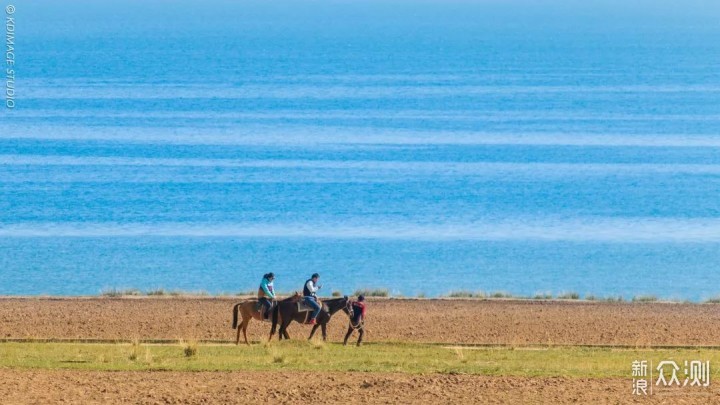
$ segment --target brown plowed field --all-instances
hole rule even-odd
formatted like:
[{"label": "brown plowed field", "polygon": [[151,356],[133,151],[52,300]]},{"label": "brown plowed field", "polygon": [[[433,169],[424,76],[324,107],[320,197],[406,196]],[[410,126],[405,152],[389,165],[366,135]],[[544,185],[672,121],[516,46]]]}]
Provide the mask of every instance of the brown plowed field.
[{"label": "brown plowed field", "polygon": [[535,404],[540,403],[716,403],[720,400],[720,390],[689,393],[679,389],[652,396],[632,397],[628,379],[586,379],[427,375],[373,373],[246,372],[113,372],[0,370],[0,397],[4,404],[38,404],[61,403],[97,404],[241,404],[284,403],[344,404],[487,403]]},{"label": "brown plowed field", "polygon": [[[720,390],[714,384],[706,391],[667,391],[651,397],[632,397],[630,380],[626,378],[495,377],[472,375],[419,375],[386,373],[328,372],[318,373],[290,371],[177,372],[161,371],[128,372],[0,369],[0,404],[53,403],[109,404],[122,403],[154,404],[261,403],[523,403],[720,403]],[[720,345],[720,305],[668,304],[664,303],[642,304],[595,302],[549,301],[376,299],[369,302],[366,340],[468,344],[540,344],[653,346],[658,345]],[[0,298],[0,339],[39,339],[161,340],[191,339],[231,341],[235,336],[231,326],[231,308],[238,298]],[[339,313],[330,326],[330,340],[339,341],[348,320]],[[266,337],[269,325],[252,321],[249,334],[255,341]],[[304,338],[310,327],[294,324],[289,331],[295,338]]]},{"label": "brown plowed field", "polygon": [[[556,301],[468,300],[376,299],[369,302],[366,340],[371,341],[393,341],[471,344],[580,344],[648,346],[663,345],[720,345],[720,305],[655,303],[647,304]],[[234,340],[234,332],[231,328],[231,307],[239,299],[225,298],[71,298],[67,299],[23,298],[0,298],[0,338],[38,338],[123,340],[132,339],[163,339]],[[340,312],[329,326],[329,339],[340,341],[347,324],[347,317]],[[265,339],[270,325],[252,321],[249,328],[249,338],[256,340]],[[309,327],[293,324],[289,330],[292,337],[301,338],[309,334]]]}]

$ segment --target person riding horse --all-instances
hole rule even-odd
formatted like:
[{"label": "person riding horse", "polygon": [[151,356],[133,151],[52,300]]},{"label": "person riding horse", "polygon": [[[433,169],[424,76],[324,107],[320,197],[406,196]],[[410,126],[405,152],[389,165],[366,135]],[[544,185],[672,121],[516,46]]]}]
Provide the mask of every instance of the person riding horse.
[{"label": "person riding horse", "polygon": [[316,319],[319,314],[321,310],[321,306],[317,301],[317,297],[316,293],[321,287],[321,285],[318,285],[319,275],[318,273],[314,273],[311,278],[306,281],[303,288],[303,292],[304,300],[306,304],[313,308],[312,314],[308,323],[312,325],[316,325]]},{"label": "person riding horse", "polygon": [[268,319],[270,311],[272,307],[272,301],[276,300],[273,283],[275,278],[274,273],[271,272],[264,275],[259,287],[258,292],[258,300],[261,305],[260,310],[262,311],[264,308],[263,317],[266,319]]}]

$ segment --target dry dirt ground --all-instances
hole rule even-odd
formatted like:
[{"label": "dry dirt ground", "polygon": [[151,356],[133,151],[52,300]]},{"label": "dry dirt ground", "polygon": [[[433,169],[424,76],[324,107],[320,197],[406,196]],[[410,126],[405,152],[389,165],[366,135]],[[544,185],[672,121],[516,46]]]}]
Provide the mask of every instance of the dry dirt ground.
[{"label": "dry dirt ground", "polygon": [[[690,393],[669,391],[652,397],[634,398],[631,394],[631,381],[624,378],[587,379],[394,374],[384,373],[236,372],[112,372],[0,369],[0,404],[47,403],[160,403],[262,403],[266,402],[363,403],[720,403],[720,389],[713,384],[710,391]],[[369,302],[367,341],[394,341],[478,344],[587,344],[644,346],[655,345],[720,345],[720,305],[600,303],[545,301],[376,299]],[[0,298],[0,338],[11,339],[38,338],[79,339],[195,339],[228,341],[235,338],[231,325],[231,308],[238,298],[144,298]],[[348,320],[340,313],[329,327],[331,341],[339,341]],[[264,338],[270,326],[252,321],[249,334],[256,340]],[[289,331],[295,338],[304,338],[309,331],[307,326],[293,325]]]},{"label": "dry dirt ground", "polygon": [[698,392],[690,397],[685,391],[680,398],[671,391],[648,397],[633,397],[628,379],[586,379],[495,377],[459,375],[418,375],[374,373],[240,372],[125,372],[47,371],[0,370],[0,397],[4,404],[80,403],[85,404],[201,404],[216,403],[220,404],[299,403],[329,404],[462,403],[506,403],[521,404],[546,403],[720,403],[720,390]]},{"label": "dry dirt ground", "polygon": [[[369,301],[366,340],[472,344],[581,344],[647,346],[670,345],[720,345],[720,304],[710,304],[630,303],[488,300],[451,300],[378,299]],[[75,298],[63,299],[35,298],[0,298],[0,338],[50,338],[73,339],[187,339],[232,341],[235,336],[231,326],[231,307],[239,299],[227,298]],[[329,326],[329,339],[340,342],[347,323],[347,317],[339,312]],[[252,321],[248,329],[250,339],[258,340],[266,338],[270,325]],[[293,324],[289,329],[291,336],[298,339],[309,334],[309,326]]]}]

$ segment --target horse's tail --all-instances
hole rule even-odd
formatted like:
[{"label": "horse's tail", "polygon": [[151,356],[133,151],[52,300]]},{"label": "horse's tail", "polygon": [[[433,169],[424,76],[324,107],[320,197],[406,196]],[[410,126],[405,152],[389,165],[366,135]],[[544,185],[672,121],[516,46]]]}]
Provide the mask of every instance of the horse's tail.
[{"label": "horse's tail", "polygon": [[233,310],[233,315],[232,328],[235,329],[237,328],[238,322],[238,316],[239,308],[242,303],[242,302],[234,305]]},{"label": "horse's tail", "polygon": [[272,312],[272,321],[271,334],[272,336],[275,332],[280,319],[279,312],[279,305],[276,305]]}]

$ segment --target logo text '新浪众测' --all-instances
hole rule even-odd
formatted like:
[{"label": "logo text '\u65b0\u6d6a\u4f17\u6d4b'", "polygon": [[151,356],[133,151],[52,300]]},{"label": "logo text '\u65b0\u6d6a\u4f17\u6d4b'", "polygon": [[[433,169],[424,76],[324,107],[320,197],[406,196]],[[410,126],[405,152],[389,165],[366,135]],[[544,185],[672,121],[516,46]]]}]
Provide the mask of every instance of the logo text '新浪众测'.
[{"label": "logo text '\u65b0\u6d6a\u4f17\u6d4b'", "polygon": [[632,362],[631,369],[633,379],[632,390],[632,395],[648,395],[653,394],[654,390],[670,387],[708,387],[710,384],[710,362],[697,360],[688,361],[686,360],[679,365],[677,361],[667,360],[660,361],[654,368],[651,361],[643,360],[636,360]]}]

